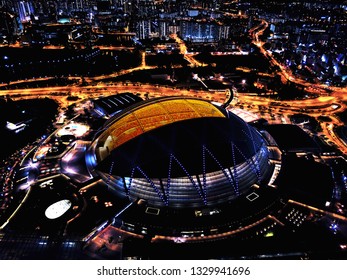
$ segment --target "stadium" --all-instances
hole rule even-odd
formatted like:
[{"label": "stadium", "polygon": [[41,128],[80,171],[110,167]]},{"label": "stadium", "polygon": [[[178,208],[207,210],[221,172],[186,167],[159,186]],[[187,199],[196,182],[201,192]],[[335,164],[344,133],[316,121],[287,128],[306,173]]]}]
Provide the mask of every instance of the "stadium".
[{"label": "stadium", "polygon": [[[1,248],[4,258],[13,257],[13,240],[18,240],[15,244],[16,258],[42,259],[140,259],[281,258],[298,258],[309,254],[314,258],[319,258],[321,251],[329,255],[333,247],[338,253],[346,248],[340,243],[339,228],[345,226],[346,218],[329,210],[334,184],[329,166],[315,160],[321,153],[314,141],[306,141],[307,136],[301,128],[290,125],[261,125],[250,120],[254,117],[210,101],[193,97],[171,96],[143,100],[137,95],[127,92],[84,101],[74,106],[70,120],[56,123],[56,131],[43,140],[22,159],[16,168],[14,190],[23,197],[19,206],[3,218]],[[58,118],[70,118],[63,114]]]},{"label": "stadium", "polygon": [[[209,238],[218,238],[230,233],[235,227],[240,228],[265,218],[278,199],[277,193],[273,185],[279,170],[281,155],[276,146],[270,143],[274,139],[267,139],[259,132],[233,113],[204,100],[193,98],[165,97],[139,102],[125,109],[108,120],[92,142],[86,153],[86,161],[91,177],[100,178],[99,184],[106,185],[110,193],[117,197],[117,203],[122,202],[127,209],[111,221],[127,231],[175,240],[186,237],[185,241]],[[244,207],[248,210],[234,211],[237,207]]]},{"label": "stadium", "polygon": [[104,131],[93,143],[90,150],[95,160],[94,168],[97,172],[120,196],[127,197],[132,201],[143,199],[152,207],[162,207],[166,206],[176,208],[213,206],[230,201],[247,192],[253,184],[268,183],[272,173],[268,150],[265,142],[259,133],[235,115],[217,108],[209,102],[193,99],[163,98],[165,99],[153,100],[124,111],[107,124]]},{"label": "stadium", "polygon": [[[17,173],[18,191],[28,190],[25,199],[16,212],[1,226],[5,232],[38,232],[44,236],[61,236],[69,240],[64,246],[81,243],[83,257],[111,259],[146,256],[153,259],[161,256],[165,258],[188,257],[187,250],[192,258],[204,258],[257,253],[251,248],[271,248],[264,244],[264,237],[276,233],[279,237],[286,228],[282,221],[296,206],[285,198],[277,181],[282,172],[282,154],[274,138],[264,129],[257,129],[229,110],[209,101],[191,97],[174,96],[143,100],[129,93],[124,93],[100,98],[81,104],[82,108],[89,108],[89,113],[58,126],[56,131],[33,150],[32,155],[24,159]],[[250,246],[251,252],[229,252],[225,244],[250,243],[252,239],[254,244]],[[188,246],[203,245],[206,249],[203,256],[200,251]],[[32,239],[30,245],[35,246],[43,242]],[[301,217],[306,217],[306,210],[300,209]],[[80,252],[69,247],[63,249],[76,253]],[[183,254],[176,249],[187,252]]]}]

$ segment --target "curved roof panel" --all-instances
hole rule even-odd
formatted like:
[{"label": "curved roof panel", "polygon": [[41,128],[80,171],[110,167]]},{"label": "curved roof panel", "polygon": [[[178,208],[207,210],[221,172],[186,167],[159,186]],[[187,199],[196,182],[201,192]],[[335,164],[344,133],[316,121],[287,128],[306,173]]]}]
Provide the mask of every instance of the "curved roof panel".
[{"label": "curved roof panel", "polygon": [[[169,98],[171,99],[156,100],[156,101],[145,106],[139,106],[123,115],[116,121],[110,125],[100,138],[101,145],[107,145],[108,153],[130,140],[144,133],[172,123],[190,119],[212,117],[225,118],[225,115],[216,107],[210,103],[202,100],[194,99],[181,99]],[[98,160],[101,160],[105,157],[102,157]]]}]

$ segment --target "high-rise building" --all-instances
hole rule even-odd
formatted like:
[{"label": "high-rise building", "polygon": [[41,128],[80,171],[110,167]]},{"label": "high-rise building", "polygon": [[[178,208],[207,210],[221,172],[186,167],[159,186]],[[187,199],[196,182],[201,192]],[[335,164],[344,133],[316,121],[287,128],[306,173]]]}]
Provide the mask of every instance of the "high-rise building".
[{"label": "high-rise building", "polygon": [[22,22],[29,21],[30,21],[32,13],[33,15],[34,13],[34,9],[32,1],[18,1],[17,5],[17,9],[19,16],[19,17]]},{"label": "high-rise building", "polygon": [[168,37],[170,33],[169,30],[169,28],[171,21],[172,20],[162,19],[158,21],[159,27],[159,36],[162,37]]},{"label": "high-rise building", "polygon": [[187,40],[195,42],[211,42],[216,41],[220,39],[219,35],[220,35],[219,29],[221,27],[214,22],[205,22],[190,20],[183,20],[180,22],[181,36],[186,40]]},{"label": "high-rise building", "polygon": [[17,3],[20,1],[16,0],[0,0],[0,8],[6,9],[8,11],[16,12],[18,11],[17,7]]},{"label": "high-rise building", "polygon": [[0,0],[0,7],[6,7],[10,5],[12,1],[4,0]]},{"label": "high-rise building", "polygon": [[[96,6],[96,0],[61,0],[57,1],[50,1],[55,3],[51,3],[50,6],[55,5],[58,11],[65,13],[68,13],[72,11],[84,11],[89,10],[93,8],[93,6]],[[42,1],[45,2],[51,2],[49,1]],[[43,4],[44,6],[46,5],[44,4]]]},{"label": "high-rise building", "polygon": [[16,10],[15,8],[17,4],[20,1],[16,0],[0,0],[0,7],[3,7],[11,11],[15,11]]},{"label": "high-rise building", "polygon": [[147,39],[149,38],[152,31],[151,30],[151,21],[149,20],[139,20],[137,24],[137,27],[136,34],[139,39]]},{"label": "high-rise building", "polygon": [[4,12],[2,8],[0,11],[0,43],[6,44],[7,43],[12,43],[14,39],[14,37],[17,33],[19,29],[18,23],[16,18],[12,10],[7,7],[3,6],[0,6],[0,7],[4,7],[5,11]]},{"label": "high-rise building", "polygon": [[[73,11],[73,10],[78,11],[88,10],[92,8],[92,6],[96,6],[96,0],[65,0],[67,3],[69,7],[69,9]],[[59,1],[62,2],[64,1]]]}]

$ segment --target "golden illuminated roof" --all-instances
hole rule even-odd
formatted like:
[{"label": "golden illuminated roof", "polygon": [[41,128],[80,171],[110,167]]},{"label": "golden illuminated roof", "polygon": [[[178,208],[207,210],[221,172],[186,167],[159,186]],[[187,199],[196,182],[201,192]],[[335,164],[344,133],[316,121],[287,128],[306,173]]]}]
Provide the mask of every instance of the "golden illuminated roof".
[{"label": "golden illuminated roof", "polygon": [[107,145],[110,152],[113,149],[145,132],[161,127],[165,125],[184,120],[197,118],[210,117],[226,118],[223,113],[213,105],[206,101],[194,99],[165,99],[151,103],[146,106],[140,107],[130,112],[112,124],[112,125],[108,130],[108,138]]}]

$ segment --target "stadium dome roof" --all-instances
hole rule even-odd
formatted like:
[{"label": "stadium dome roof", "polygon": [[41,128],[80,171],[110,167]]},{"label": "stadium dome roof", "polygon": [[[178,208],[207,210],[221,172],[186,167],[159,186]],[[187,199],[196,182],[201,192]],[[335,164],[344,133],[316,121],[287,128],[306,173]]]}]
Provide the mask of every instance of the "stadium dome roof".
[{"label": "stadium dome roof", "polygon": [[163,206],[176,207],[196,207],[216,205],[236,198],[242,194],[248,192],[252,185],[267,181],[271,175],[267,146],[260,133],[237,116],[206,101],[192,98],[172,97],[166,97],[142,102],[123,111],[117,115],[104,127],[103,131],[93,143],[90,150],[95,160],[94,167],[108,185],[117,191],[120,196],[127,197],[131,200],[144,199],[150,205],[159,207]]}]

